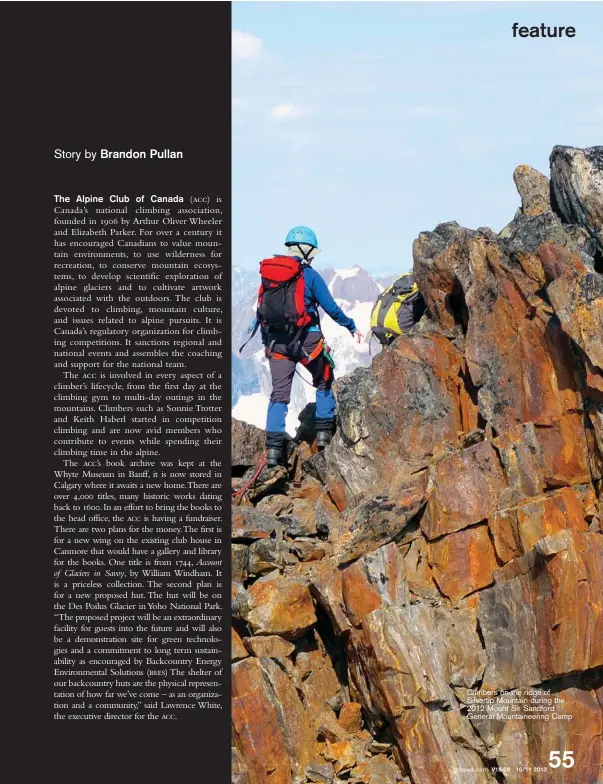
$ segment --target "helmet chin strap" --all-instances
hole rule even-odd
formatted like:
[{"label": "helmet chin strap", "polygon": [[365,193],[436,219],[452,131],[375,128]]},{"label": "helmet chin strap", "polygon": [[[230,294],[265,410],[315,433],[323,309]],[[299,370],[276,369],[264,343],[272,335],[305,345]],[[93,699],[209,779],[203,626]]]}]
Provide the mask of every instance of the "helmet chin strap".
[{"label": "helmet chin strap", "polygon": [[307,251],[304,250],[299,243],[295,247],[298,249],[304,262],[307,264],[312,264],[313,258],[311,255],[314,249],[315,248],[311,248]]}]

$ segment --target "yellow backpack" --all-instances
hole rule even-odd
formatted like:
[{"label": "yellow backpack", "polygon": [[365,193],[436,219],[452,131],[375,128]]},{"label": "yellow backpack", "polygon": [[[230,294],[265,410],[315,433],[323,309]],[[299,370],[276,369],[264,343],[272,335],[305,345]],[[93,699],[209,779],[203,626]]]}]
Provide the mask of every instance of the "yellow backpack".
[{"label": "yellow backpack", "polygon": [[405,273],[380,294],[373,308],[371,318],[371,332],[379,341],[383,345],[387,345],[400,335],[409,331],[412,326],[418,322],[425,310],[425,304],[412,273]]}]

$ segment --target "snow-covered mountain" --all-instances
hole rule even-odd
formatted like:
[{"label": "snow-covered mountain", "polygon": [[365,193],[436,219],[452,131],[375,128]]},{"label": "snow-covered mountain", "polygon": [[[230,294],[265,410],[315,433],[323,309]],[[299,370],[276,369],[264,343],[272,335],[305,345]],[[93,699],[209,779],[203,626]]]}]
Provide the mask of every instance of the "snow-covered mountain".
[{"label": "snow-covered mountain", "polygon": [[251,290],[258,287],[258,271],[248,268],[232,267],[232,298],[233,306],[247,296]]},{"label": "snow-covered mountain", "polygon": [[[357,265],[347,269],[333,269],[319,270],[337,303],[347,315],[351,316],[365,337],[362,343],[358,344],[346,329],[339,326],[321,311],[321,327],[336,362],[335,379],[347,374],[359,366],[368,366],[372,358],[381,348],[373,339],[370,354],[367,336],[372,308],[379,293],[397,277],[396,275],[375,279],[365,270]],[[233,359],[233,417],[264,429],[270,390],[270,373],[259,336],[257,333],[240,355]],[[259,284],[258,276],[233,268],[232,344],[234,353],[249,336],[245,334],[255,315],[257,288]],[[309,373],[299,364],[298,371],[302,377],[295,375],[287,423],[287,431],[294,435],[298,422],[298,415],[308,402],[314,402],[315,396]],[[234,292],[241,292],[238,300]]]},{"label": "snow-covered mountain", "polygon": [[253,358],[249,358],[241,359],[236,353],[232,353],[232,360],[231,404],[233,407],[241,397],[250,395],[260,391],[260,386],[258,381],[256,364]]}]

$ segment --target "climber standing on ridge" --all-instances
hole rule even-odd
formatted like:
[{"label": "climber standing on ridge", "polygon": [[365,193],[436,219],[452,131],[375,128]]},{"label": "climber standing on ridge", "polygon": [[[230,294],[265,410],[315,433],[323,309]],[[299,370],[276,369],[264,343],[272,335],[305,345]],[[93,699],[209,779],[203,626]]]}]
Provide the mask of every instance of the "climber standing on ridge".
[{"label": "climber standing on ridge", "polygon": [[316,439],[318,448],[323,449],[329,444],[335,431],[335,398],[332,389],[333,378],[332,363],[320,326],[318,312],[319,306],[342,327],[347,328],[359,343],[363,337],[352,319],[346,316],[336,303],[319,273],[310,266],[319,251],[315,232],[305,226],[298,226],[290,230],[285,240],[286,252],[260,262],[261,283],[258,295],[257,319],[252,328],[252,336],[260,326],[271,375],[272,389],[267,415],[266,434],[267,466],[273,467],[283,462],[286,433],[285,425],[294,374],[298,362],[304,365],[311,374],[316,393]]}]

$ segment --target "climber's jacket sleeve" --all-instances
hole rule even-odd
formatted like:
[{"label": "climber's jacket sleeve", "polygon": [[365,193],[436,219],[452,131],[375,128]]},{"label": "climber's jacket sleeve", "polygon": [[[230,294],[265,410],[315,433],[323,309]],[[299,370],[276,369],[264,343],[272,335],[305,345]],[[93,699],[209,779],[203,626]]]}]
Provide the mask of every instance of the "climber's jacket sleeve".
[{"label": "climber's jacket sleeve", "polygon": [[337,323],[341,326],[348,329],[352,334],[357,330],[354,320],[345,315],[332,296],[325,282],[318,272],[311,267],[305,267],[303,272],[305,284],[306,308],[318,305]]}]

